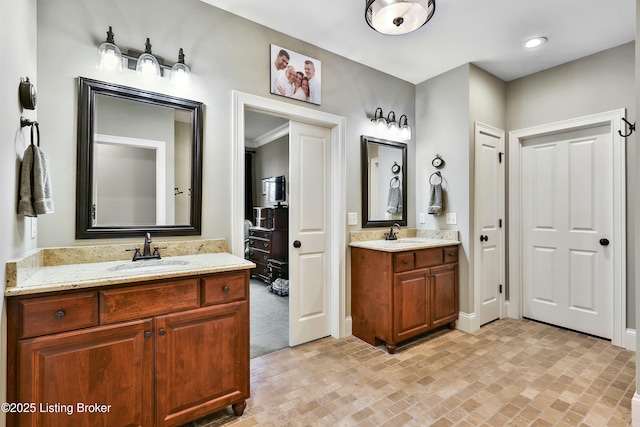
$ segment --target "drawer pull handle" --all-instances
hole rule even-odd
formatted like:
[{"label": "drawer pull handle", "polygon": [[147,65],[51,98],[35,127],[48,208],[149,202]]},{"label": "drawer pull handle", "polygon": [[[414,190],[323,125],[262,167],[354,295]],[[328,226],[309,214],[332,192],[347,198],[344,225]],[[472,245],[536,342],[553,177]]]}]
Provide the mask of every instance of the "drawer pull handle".
[{"label": "drawer pull handle", "polygon": [[60,320],[65,317],[65,312],[61,310],[58,310],[54,315],[54,316],[56,320]]},{"label": "drawer pull handle", "polygon": [[455,256],[455,253],[451,252],[447,255],[454,257],[452,256]]},{"label": "drawer pull handle", "polygon": [[147,339],[151,338],[152,337],[152,333],[148,331],[144,333],[144,338]]},{"label": "drawer pull handle", "polygon": [[263,245],[266,249],[269,245],[269,243],[268,242],[264,242]]},{"label": "drawer pull handle", "polygon": [[158,335],[162,336],[165,335],[166,332],[165,329],[161,329],[158,331]]},{"label": "drawer pull handle", "polygon": [[404,260],[403,261],[404,264],[408,264],[410,262],[406,259]]},{"label": "drawer pull handle", "polygon": [[226,293],[228,293],[230,289],[229,288],[229,287],[225,285],[223,288],[223,291]]}]

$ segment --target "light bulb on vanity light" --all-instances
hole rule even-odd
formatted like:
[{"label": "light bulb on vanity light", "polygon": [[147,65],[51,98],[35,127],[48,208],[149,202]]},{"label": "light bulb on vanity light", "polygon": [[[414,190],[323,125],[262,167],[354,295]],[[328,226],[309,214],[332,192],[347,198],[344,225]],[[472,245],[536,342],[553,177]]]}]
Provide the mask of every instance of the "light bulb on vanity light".
[{"label": "light bulb on vanity light", "polygon": [[390,133],[392,138],[398,137],[399,131],[399,127],[397,122],[396,121],[395,112],[391,111],[388,115],[387,119],[388,127]]},{"label": "light bulb on vanity light", "polygon": [[412,130],[410,126],[408,125],[408,121],[407,116],[403,114],[400,118],[399,121],[400,129],[399,133],[400,137],[404,140],[411,140],[412,136]]},{"label": "light bulb on vanity light", "polygon": [[180,86],[184,86],[188,84],[190,80],[190,75],[191,73],[189,68],[184,62],[184,54],[182,48],[179,48],[178,63],[174,64],[171,70],[170,79],[171,83]]},{"label": "light bulb on vanity light", "polygon": [[138,57],[136,65],[136,69],[137,73],[145,79],[153,80],[161,76],[160,67],[158,61],[152,53],[151,50],[152,45],[150,43],[150,39],[147,37],[145,47],[145,52]]},{"label": "light bulb on vanity light", "polygon": [[109,28],[106,41],[99,46],[96,62],[96,67],[101,71],[122,71],[122,54],[119,48],[114,41],[114,34],[110,25]]}]

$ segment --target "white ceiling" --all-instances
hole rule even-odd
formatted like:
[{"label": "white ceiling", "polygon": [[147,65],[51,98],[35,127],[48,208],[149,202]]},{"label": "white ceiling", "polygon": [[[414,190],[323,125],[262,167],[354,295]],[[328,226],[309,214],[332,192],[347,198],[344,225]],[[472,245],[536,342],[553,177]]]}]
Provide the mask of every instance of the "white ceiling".
[{"label": "white ceiling", "polygon": [[[377,33],[368,26],[364,18],[365,0],[323,0],[317,1],[291,0],[201,0],[207,3],[355,61],[415,84],[467,63],[472,63],[502,79],[508,81],[635,40],[635,0],[436,0],[436,13],[431,21],[415,32],[401,36],[387,36]],[[549,40],[542,48],[526,51],[522,46],[525,40],[533,36],[546,36]]]}]

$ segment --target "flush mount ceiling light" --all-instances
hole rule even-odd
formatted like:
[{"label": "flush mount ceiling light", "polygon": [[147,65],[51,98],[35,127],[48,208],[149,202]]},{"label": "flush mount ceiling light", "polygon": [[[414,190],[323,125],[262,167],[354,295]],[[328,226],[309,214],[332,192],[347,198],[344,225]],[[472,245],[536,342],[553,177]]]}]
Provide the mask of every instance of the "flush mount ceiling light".
[{"label": "flush mount ceiling light", "polygon": [[545,37],[535,37],[528,40],[524,43],[525,48],[530,49],[536,48],[542,45],[547,42],[547,38]]},{"label": "flush mount ceiling light", "polygon": [[436,5],[434,0],[366,0],[365,18],[369,26],[380,33],[388,35],[400,35],[409,33],[418,29],[428,22],[434,14]]}]

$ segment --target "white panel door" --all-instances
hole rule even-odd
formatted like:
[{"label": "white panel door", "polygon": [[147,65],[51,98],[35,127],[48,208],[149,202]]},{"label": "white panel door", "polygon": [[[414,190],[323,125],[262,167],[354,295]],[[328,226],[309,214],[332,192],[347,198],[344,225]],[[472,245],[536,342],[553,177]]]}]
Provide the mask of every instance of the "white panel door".
[{"label": "white panel door", "polygon": [[289,269],[290,291],[289,297],[290,311],[289,334],[291,346],[297,345],[327,336],[331,334],[330,275],[329,239],[330,235],[330,185],[331,133],[330,129],[290,121],[290,179],[289,206],[290,212],[289,235]]},{"label": "white panel door", "polygon": [[487,126],[476,122],[475,131],[475,219],[474,233],[476,249],[475,254],[478,284],[475,289],[480,293],[476,297],[479,301],[480,326],[502,317],[501,308],[503,300],[501,290],[504,280],[504,235],[502,225],[504,214],[504,131]]},{"label": "white panel door", "polygon": [[614,278],[612,248],[607,244],[613,233],[613,148],[610,125],[533,138],[522,144],[522,186],[523,316],[606,338],[613,338],[613,284]]}]

